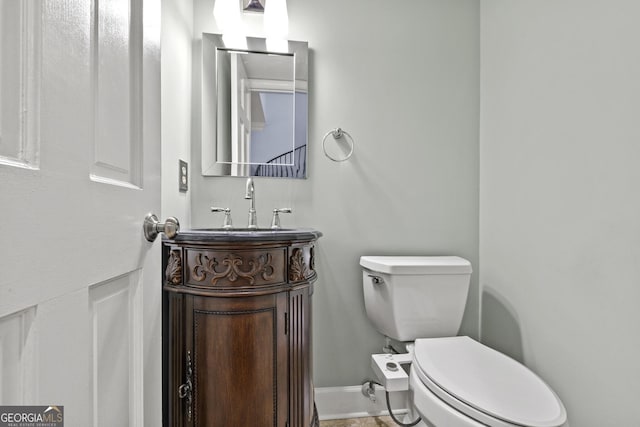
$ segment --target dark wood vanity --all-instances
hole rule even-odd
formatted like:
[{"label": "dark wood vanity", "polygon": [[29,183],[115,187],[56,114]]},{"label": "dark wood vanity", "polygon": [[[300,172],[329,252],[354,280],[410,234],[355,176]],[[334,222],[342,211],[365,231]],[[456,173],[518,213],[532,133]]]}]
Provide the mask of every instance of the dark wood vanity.
[{"label": "dark wood vanity", "polygon": [[165,427],[187,426],[226,427],[313,427],[319,424],[314,408],[314,394],[312,371],[311,317],[313,286],[317,276],[314,266],[314,246],[321,233],[313,230],[298,229],[271,231],[227,231],[211,229],[181,232],[172,239],[164,238],[162,244],[163,276],[163,423]]}]

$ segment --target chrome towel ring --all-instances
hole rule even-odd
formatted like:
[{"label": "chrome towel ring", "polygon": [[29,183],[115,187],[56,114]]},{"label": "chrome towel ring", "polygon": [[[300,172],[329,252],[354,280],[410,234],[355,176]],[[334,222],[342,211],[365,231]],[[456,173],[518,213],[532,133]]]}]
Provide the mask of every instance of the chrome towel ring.
[{"label": "chrome towel ring", "polygon": [[[354,151],[354,142],[352,136],[348,132],[341,129],[342,128],[337,128],[326,133],[323,138],[323,150],[325,155],[331,160],[337,162],[342,162],[348,160],[352,155]],[[331,155],[327,152],[326,146],[326,142],[329,135],[332,135],[335,140],[343,139],[344,138],[350,146],[349,152],[342,158],[338,158]]]}]

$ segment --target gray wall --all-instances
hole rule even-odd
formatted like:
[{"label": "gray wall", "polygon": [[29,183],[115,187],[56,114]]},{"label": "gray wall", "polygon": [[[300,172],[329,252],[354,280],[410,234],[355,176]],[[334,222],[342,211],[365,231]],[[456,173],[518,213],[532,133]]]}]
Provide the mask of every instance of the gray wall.
[{"label": "gray wall", "polygon": [[[162,222],[168,216],[176,216],[180,221],[183,228],[189,226],[190,218],[190,192],[182,193],[178,191],[178,159],[186,160],[192,168],[191,157],[191,84],[193,13],[193,0],[162,0],[161,79],[161,130],[162,134],[161,155],[162,160],[161,189],[161,212],[157,212]],[[188,172],[193,176],[193,169]]]},{"label": "gray wall", "polygon": [[[258,220],[261,226],[268,226],[273,207],[293,207],[294,214],[282,216],[283,226],[309,226],[324,232],[316,251],[319,277],[314,296],[314,346],[315,386],[356,385],[371,375],[369,354],[380,351],[384,340],[368,323],[364,310],[359,257],[365,254],[456,254],[470,259],[477,271],[478,252],[479,3],[473,0],[404,0],[401,6],[387,0],[352,1],[336,0],[290,0],[289,5],[290,39],[310,42],[309,131],[309,179],[303,180],[256,179]],[[236,226],[246,225],[248,204],[244,198],[244,179],[200,176],[199,55],[201,32],[218,32],[212,16],[213,3],[209,0],[194,1],[194,64],[192,172],[192,223],[197,227],[221,226],[222,217],[208,212],[211,205],[230,206]],[[325,157],[321,148],[322,135],[338,126],[346,129],[355,139],[355,153],[348,163],[334,163]],[[475,274],[461,333],[477,336],[478,316],[477,278]],[[260,29],[248,35],[261,36]]]},{"label": "gray wall", "polygon": [[481,139],[480,238],[483,340],[524,361],[554,388],[566,404],[573,427],[640,426],[640,309],[640,166],[640,25],[640,2],[627,0],[564,0],[549,2],[526,0],[482,0],[481,27]]}]

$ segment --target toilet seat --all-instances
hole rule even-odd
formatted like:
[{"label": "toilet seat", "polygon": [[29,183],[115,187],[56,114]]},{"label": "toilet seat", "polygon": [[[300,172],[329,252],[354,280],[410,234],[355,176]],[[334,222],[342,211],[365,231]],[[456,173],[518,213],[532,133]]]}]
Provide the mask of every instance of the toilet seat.
[{"label": "toilet seat", "polygon": [[494,427],[513,426],[536,427],[556,427],[564,425],[566,421],[566,412],[563,405],[553,391],[537,376],[523,365],[508,357],[468,337],[447,337],[445,338],[428,338],[416,340],[413,366],[419,379],[432,393],[452,407],[483,424]]}]

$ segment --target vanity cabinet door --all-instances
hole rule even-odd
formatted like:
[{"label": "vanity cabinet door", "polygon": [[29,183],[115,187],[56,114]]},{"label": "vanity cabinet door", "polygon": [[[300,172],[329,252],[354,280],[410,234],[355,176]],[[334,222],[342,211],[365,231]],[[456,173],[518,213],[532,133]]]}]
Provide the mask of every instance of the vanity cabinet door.
[{"label": "vanity cabinet door", "polygon": [[186,425],[213,427],[247,426],[258,427],[286,427],[288,414],[288,349],[287,326],[288,292],[282,292],[268,295],[243,297],[223,297],[185,296],[186,308],[186,338],[187,358],[191,359],[193,382],[192,420]]}]

